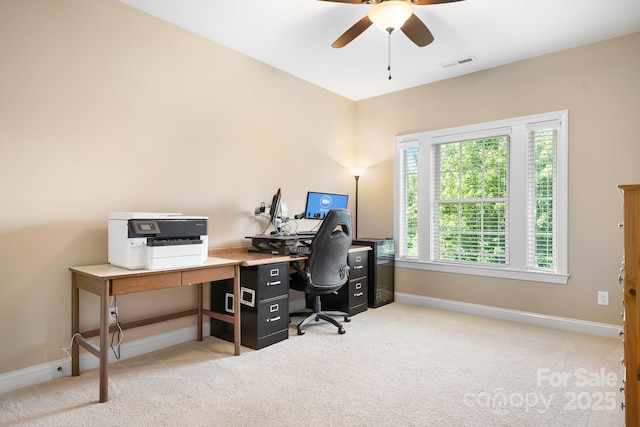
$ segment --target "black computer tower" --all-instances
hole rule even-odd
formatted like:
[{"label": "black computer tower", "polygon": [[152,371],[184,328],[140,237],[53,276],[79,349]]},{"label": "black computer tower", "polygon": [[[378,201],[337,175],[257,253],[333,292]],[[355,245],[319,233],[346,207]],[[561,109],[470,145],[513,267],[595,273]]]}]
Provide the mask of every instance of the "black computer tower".
[{"label": "black computer tower", "polygon": [[394,270],[395,244],[393,238],[359,238],[353,240],[353,245],[362,246],[368,246],[372,248],[369,254],[368,271],[368,306],[375,308],[390,303],[394,301]]}]

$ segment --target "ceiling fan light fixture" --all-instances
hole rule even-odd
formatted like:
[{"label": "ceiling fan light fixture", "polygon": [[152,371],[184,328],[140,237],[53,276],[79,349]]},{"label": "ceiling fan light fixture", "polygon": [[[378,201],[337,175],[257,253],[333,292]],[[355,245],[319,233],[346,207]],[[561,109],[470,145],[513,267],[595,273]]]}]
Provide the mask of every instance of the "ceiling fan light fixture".
[{"label": "ceiling fan light fixture", "polygon": [[404,0],[387,0],[376,4],[372,7],[368,13],[369,18],[381,31],[390,33],[391,32],[402,27],[406,21],[410,18],[413,13],[410,3]]}]

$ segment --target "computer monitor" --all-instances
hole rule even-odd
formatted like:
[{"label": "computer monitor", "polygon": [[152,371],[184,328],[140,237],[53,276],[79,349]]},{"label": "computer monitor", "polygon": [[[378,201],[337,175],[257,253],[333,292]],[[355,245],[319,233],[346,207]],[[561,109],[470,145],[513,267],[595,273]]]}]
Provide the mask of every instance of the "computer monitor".
[{"label": "computer monitor", "polygon": [[348,195],[328,193],[313,192],[309,191],[307,197],[305,211],[305,219],[313,219],[322,220],[331,209],[346,209],[348,204]]},{"label": "computer monitor", "polygon": [[277,191],[273,196],[269,212],[270,218],[271,223],[273,224],[277,231],[279,231],[278,229],[277,220],[280,208],[281,193],[281,189],[279,187]]}]

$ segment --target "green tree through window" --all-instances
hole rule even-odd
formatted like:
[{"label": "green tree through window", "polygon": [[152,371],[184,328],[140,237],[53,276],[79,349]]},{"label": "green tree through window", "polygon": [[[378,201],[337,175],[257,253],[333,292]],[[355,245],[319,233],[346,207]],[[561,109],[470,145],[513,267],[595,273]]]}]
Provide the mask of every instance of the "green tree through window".
[{"label": "green tree through window", "polygon": [[508,173],[508,135],[496,137],[434,145],[434,205],[436,234],[439,238],[435,243],[434,259],[447,261],[497,264],[507,264],[506,216]]}]

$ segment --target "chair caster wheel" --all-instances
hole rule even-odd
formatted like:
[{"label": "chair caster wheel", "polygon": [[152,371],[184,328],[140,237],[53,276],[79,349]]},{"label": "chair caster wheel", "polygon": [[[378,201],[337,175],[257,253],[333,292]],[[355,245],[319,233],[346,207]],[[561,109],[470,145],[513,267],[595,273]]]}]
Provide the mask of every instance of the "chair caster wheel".
[{"label": "chair caster wheel", "polygon": [[341,326],[338,330],[338,333],[341,334],[345,334],[346,332],[346,330],[342,327]]},{"label": "chair caster wheel", "polygon": [[344,316],[344,322],[348,322],[347,323],[351,321],[351,320],[348,316]]},{"label": "chair caster wheel", "polygon": [[304,335],[305,333],[305,331],[303,330],[298,329],[297,334],[300,335]]}]

